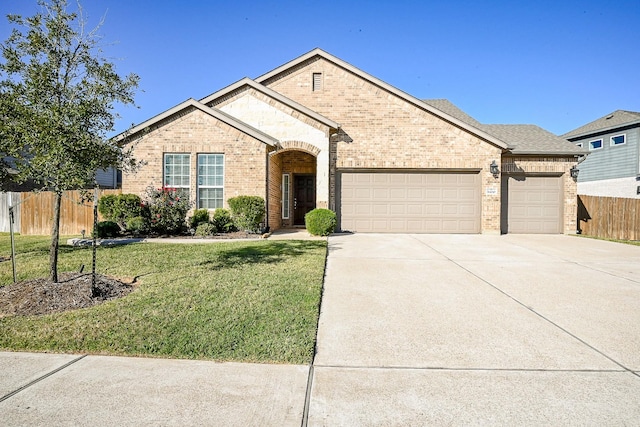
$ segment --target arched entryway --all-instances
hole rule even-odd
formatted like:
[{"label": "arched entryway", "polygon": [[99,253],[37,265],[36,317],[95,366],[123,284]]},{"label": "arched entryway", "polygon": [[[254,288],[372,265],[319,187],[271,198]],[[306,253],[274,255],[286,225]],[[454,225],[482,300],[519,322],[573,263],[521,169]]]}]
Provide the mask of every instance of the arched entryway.
[{"label": "arched entryway", "polygon": [[306,150],[297,148],[287,148],[271,153],[269,167],[269,222],[271,229],[304,226],[304,215],[316,207],[317,183],[317,159],[315,155]]}]

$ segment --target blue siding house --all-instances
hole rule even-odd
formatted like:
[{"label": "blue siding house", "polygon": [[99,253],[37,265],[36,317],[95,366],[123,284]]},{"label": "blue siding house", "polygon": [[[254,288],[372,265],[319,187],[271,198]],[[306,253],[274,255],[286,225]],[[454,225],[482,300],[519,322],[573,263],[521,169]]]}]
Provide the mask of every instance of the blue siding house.
[{"label": "blue siding house", "polygon": [[609,197],[640,198],[640,112],[618,110],[614,112],[569,132],[561,136],[582,148],[589,150],[589,154],[583,162],[578,165],[579,170],[577,194]]}]

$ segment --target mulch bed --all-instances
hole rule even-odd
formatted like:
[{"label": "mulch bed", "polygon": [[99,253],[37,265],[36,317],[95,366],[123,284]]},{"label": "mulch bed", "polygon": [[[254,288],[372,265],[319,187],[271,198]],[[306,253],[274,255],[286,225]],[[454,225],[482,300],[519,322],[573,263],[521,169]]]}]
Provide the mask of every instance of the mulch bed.
[{"label": "mulch bed", "polygon": [[59,282],[55,283],[45,278],[41,278],[24,281],[0,287],[0,317],[20,315],[18,316],[40,315],[60,312],[95,306],[105,301],[123,297],[133,291],[134,286],[111,277],[96,274],[96,290],[92,293],[92,275],[84,273],[61,273],[58,278]]}]

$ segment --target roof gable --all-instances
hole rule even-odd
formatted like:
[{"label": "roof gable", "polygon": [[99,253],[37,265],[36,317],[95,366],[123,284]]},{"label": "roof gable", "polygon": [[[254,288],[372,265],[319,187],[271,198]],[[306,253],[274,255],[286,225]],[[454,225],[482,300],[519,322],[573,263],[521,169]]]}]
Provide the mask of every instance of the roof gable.
[{"label": "roof gable", "polygon": [[256,82],[265,85],[271,80],[281,75],[315,57],[318,56],[339,66],[367,81],[391,93],[407,102],[459,127],[496,146],[505,150],[509,149],[509,145],[484,131],[449,114],[423,101],[404,92],[381,80],[332,55],[318,48],[317,48],[255,79]]},{"label": "roof gable", "polygon": [[616,111],[573,130],[562,135],[562,137],[568,139],[581,137],[596,133],[604,133],[620,127],[628,126],[636,124],[640,124],[640,112],[636,112],[621,110],[616,110]]},{"label": "roof gable", "polygon": [[245,77],[237,82],[210,95],[200,100],[200,103],[209,105],[223,98],[244,87],[250,87],[275,100],[331,128],[336,129],[340,129],[340,124],[315,112],[308,108],[263,85],[259,84],[252,80]]},{"label": "roof gable", "polygon": [[139,133],[156,126],[160,126],[163,121],[179,114],[191,108],[195,108],[260,141],[268,145],[273,146],[277,145],[279,141],[271,136],[227,114],[220,110],[210,107],[191,98],[150,119],[117,136],[116,139],[129,139]]}]

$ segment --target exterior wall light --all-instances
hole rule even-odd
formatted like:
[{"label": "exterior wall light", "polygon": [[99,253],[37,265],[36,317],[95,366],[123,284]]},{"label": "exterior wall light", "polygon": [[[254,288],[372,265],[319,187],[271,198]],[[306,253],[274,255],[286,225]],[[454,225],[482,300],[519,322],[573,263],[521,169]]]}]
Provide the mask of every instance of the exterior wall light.
[{"label": "exterior wall light", "polygon": [[575,180],[577,180],[579,174],[579,170],[574,164],[570,170],[570,176]]},{"label": "exterior wall light", "polygon": [[494,159],[490,165],[490,171],[494,177],[494,178],[498,178],[500,171],[499,165],[497,164],[495,160]]}]

